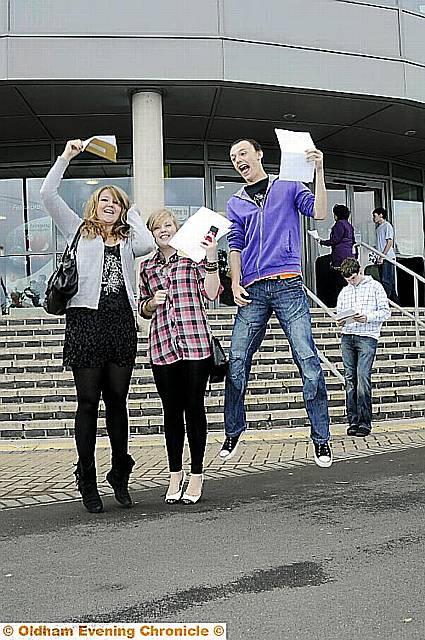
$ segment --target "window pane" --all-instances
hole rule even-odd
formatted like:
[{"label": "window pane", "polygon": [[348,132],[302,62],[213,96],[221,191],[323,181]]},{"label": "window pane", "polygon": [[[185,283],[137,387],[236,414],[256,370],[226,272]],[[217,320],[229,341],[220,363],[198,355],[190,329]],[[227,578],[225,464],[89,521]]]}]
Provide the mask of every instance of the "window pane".
[{"label": "window pane", "polygon": [[392,174],[394,178],[409,180],[421,183],[422,181],[422,173],[421,169],[408,166],[393,164],[392,167]]},{"label": "window pane", "polygon": [[40,190],[43,179],[36,179],[29,179],[26,181],[27,203],[27,214],[28,222],[27,226],[28,240],[28,249],[30,253],[53,252],[52,220],[44,211],[40,196]]},{"label": "window pane", "polygon": [[24,253],[26,248],[25,241],[24,215],[23,200],[23,184],[22,180],[0,180],[0,245],[3,246],[5,254],[20,254]]},{"label": "window pane", "polygon": [[425,4],[424,0],[399,0],[402,7],[403,8],[413,12],[416,12],[425,15]]},{"label": "window pane", "polygon": [[354,208],[352,223],[354,227],[356,240],[365,242],[371,246],[375,246],[375,225],[372,219],[372,211],[377,207],[382,205],[382,190],[378,188],[355,186],[353,190]]},{"label": "window pane", "polygon": [[6,287],[9,304],[13,307],[18,307],[22,306],[21,299],[26,280],[26,256],[2,256],[0,259],[0,275]]},{"label": "window pane", "polygon": [[204,178],[183,178],[171,178],[165,179],[165,206],[173,210],[177,217],[180,223],[184,223],[187,218],[194,213],[205,204],[204,193]]},{"label": "window pane", "polygon": [[423,199],[422,188],[412,185],[400,183],[393,183],[393,192],[394,196],[393,205],[393,217],[395,232],[395,241],[397,253],[406,256],[423,256],[424,252],[424,232]]}]

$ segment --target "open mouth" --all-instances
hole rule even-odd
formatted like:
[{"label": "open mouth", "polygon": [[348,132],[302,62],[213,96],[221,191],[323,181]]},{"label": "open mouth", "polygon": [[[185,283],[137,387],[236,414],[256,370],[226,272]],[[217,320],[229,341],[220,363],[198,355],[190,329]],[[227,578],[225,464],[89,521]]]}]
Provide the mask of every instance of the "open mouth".
[{"label": "open mouth", "polygon": [[250,166],[247,164],[243,163],[238,166],[238,170],[240,173],[240,174],[244,176],[248,174],[250,170]]}]

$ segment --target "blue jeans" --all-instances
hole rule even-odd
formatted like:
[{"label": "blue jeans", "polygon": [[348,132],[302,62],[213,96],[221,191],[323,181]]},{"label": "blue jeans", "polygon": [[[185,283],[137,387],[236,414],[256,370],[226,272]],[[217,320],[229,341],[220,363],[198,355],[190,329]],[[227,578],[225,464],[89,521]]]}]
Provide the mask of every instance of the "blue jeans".
[{"label": "blue jeans", "polygon": [[291,347],[293,357],[302,378],[304,399],[311,426],[311,437],[314,442],[319,444],[327,442],[330,436],[328,406],[326,387],[323,373],[312,336],[310,313],[301,277],[284,280],[261,280],[247,287],[251,303],[238,309],[233,329],[229,359],[229,367],[226,379],[224,414],[226,436],[237,436],[246,429],[246,421],[244,399],[254,353],[259,349],[265,334],[267,323],[274,311]]},{"label": "blue jeans", "polygon": [[343,334],[341,343],[346,389],[346,399],[347,415],[350,426],[371,428],[372,410],[371,377],[372,367],[376,352],[377,344],[377,339],[368,336],[364,336]]},{"label": "blue jeans", "polygon": [[396,266],[386,260],[382,264],[378,265],[379,276],[383,287],[386,293],[388,299],[394,302],[398,303],[398,298],[395,286],[395,272]]}]

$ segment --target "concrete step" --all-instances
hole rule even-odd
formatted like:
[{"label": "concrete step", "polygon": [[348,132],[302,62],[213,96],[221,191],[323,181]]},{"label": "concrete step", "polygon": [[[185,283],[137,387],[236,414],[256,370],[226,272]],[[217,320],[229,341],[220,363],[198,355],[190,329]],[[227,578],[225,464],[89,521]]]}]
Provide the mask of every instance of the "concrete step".
[{"label": "concrete step", "polygon": [[[0,398],[0,403],[46,402],[50,400],[59,401],[74,399],[76,394],[72,376],[68,374],[68,377],[61,380],[56,380],[54,385],[50,381],[40,380],[35,375],[33,380],[13,380],[14,376],[0,384],[2,391]],[[247,395],[271,395],[285,393],[302,393],[302,382],[300,378],[288,379],[282,379],[268,380],[252,379],[248,386]],[[423,376],[417,372],[403,372],[394,374],[390,376],[373,372],[372,379],[374,387],[388,390],[393,389],[407,392],[413,388],[423,387]],[[157,397],[156,387],[151,376],[147,376],[143,384],[132,382],[130,389],[129,397],[134,400],[152,397]],[[206,392],[213,396],[219,396],[223,394],[224,383],[215,385]],[[340,390],[342,386],[338,380],[327,379],[327,385],[328,391]]]},{"label": "concrete step", "polygon": [[[28,438],[72,436],[74,431],[73,417],[58,419],[32,420],[33,421],[16,420],[5,423],[0,423],[0,438],[15,438],[24,437]],[[297,409],[279,410],[268,413],[256,411],[247,411],[247,418],[248,428],[255,429],[269,429],[276,427],[292,428],[305,426],[308,422],[307,415],[304,409]],[[401,402],[384,405],[374,405],[373,416],[373,421],[377,423],[387,420],[418,419],[423,417],[425,409],[425,401],[412,403],[408,402]],[[162,415],[148,416],[130,416],[129,422],[131,434],[150,434],[162,432]],[[330,406],[329,411],[332,424],[341,424],[345,422],[345,410],[343,406]],[[209,431],[223,430],[223,418],[222,413],[210,413],[208,417]],[[104,418],[99,418],[99,435],[106,435]]]},{"label": "concrete step", "polygon": [[[18,335],[10,336],[0,340],[1,357],[5,358],[10,351],[17,354],[28,353],[38,353],[61,352],[64,341],[63,334],[47,336],[43,335],[24,336]],[[417,349],[415,332],[404,330],[402,334],[382,332],[379,344],[380,348],[402,347],[406,346]],[[266,334],[262,346],[263,350],[277,349],[288,350],[289,346],[287,341],[281,330],[277,329],[275,333],[270,331]],[[324,350],[340,342],[340,333],[334,332],[319,334],[315,332],[314,338],[318,348]],[[230,329],[213,332],[227,349],[230,345]],[[139,355],[147,355],[147,338],[139,339],[138,347]],[[421,345],[425,345],[425,334],[419,337]]]},{"label": "concrete step", "polygon": [[[51,419],[73,418],[76,407],[75,395],[70,395],[61,399],[37,396],[33,397],[33,401],[21,402],[17,400],[11,403],[3,402],[1,406],[0,421]],[[255,394],[251,393],[246,396],[246,407],[248,411],[267,412],[274,412],[282,410],[301,409],[304,405],[302,391],[291,392],[282,389],[280,393],[262,394]],[[392,388],[374,387],[373,392],[373,398],[376,405],[393,404],[400,402],[420,403],[425,401],[425,388],[422,384],[410,387]],[[129,398],[128,407],[130,416],[147,415],[162,415],[162,406],[158,395],[145,398]],[[223,406],[223,394],[215,395],[207,394],[205,403],[208,414],[222,412]],[[341,390],[330,390],[329,395],[329,406],[344,406],[345,392]],[[103,415],[103,407],[101,403],[101,415]]]}]

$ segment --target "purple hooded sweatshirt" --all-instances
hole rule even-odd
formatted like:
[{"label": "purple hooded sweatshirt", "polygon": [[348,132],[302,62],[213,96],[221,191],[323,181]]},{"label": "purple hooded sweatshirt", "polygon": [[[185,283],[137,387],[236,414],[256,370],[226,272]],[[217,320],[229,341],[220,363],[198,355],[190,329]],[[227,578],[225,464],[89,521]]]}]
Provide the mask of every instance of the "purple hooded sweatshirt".
[{"label": "purple hooded sweatshirt", "polygon": [[347,258],[354,258],[353,247],[355,242],[354,229],[350,222],[344,218],[336,221],[331,230],[330,236],[329,240],[322,240],[321,245],[331,247],[331,263],[333,267],[340,267],[343,261]]},{"label": "purple hooded sweatshirt", "polygon": [[277,180],[277,176],[269,176],[269,183],[264,202],[261,208],[250,198],[243,188],[229,199],[227,206],[227,217],[232,223],[228,236],[229,249],[240,251],[242,272],[241,285],[247,286],[257,280],[285,273],[294,273],[301,274],[301,244],[300,213],[309,217],[314,216],[314,194],[301,182]]}]

